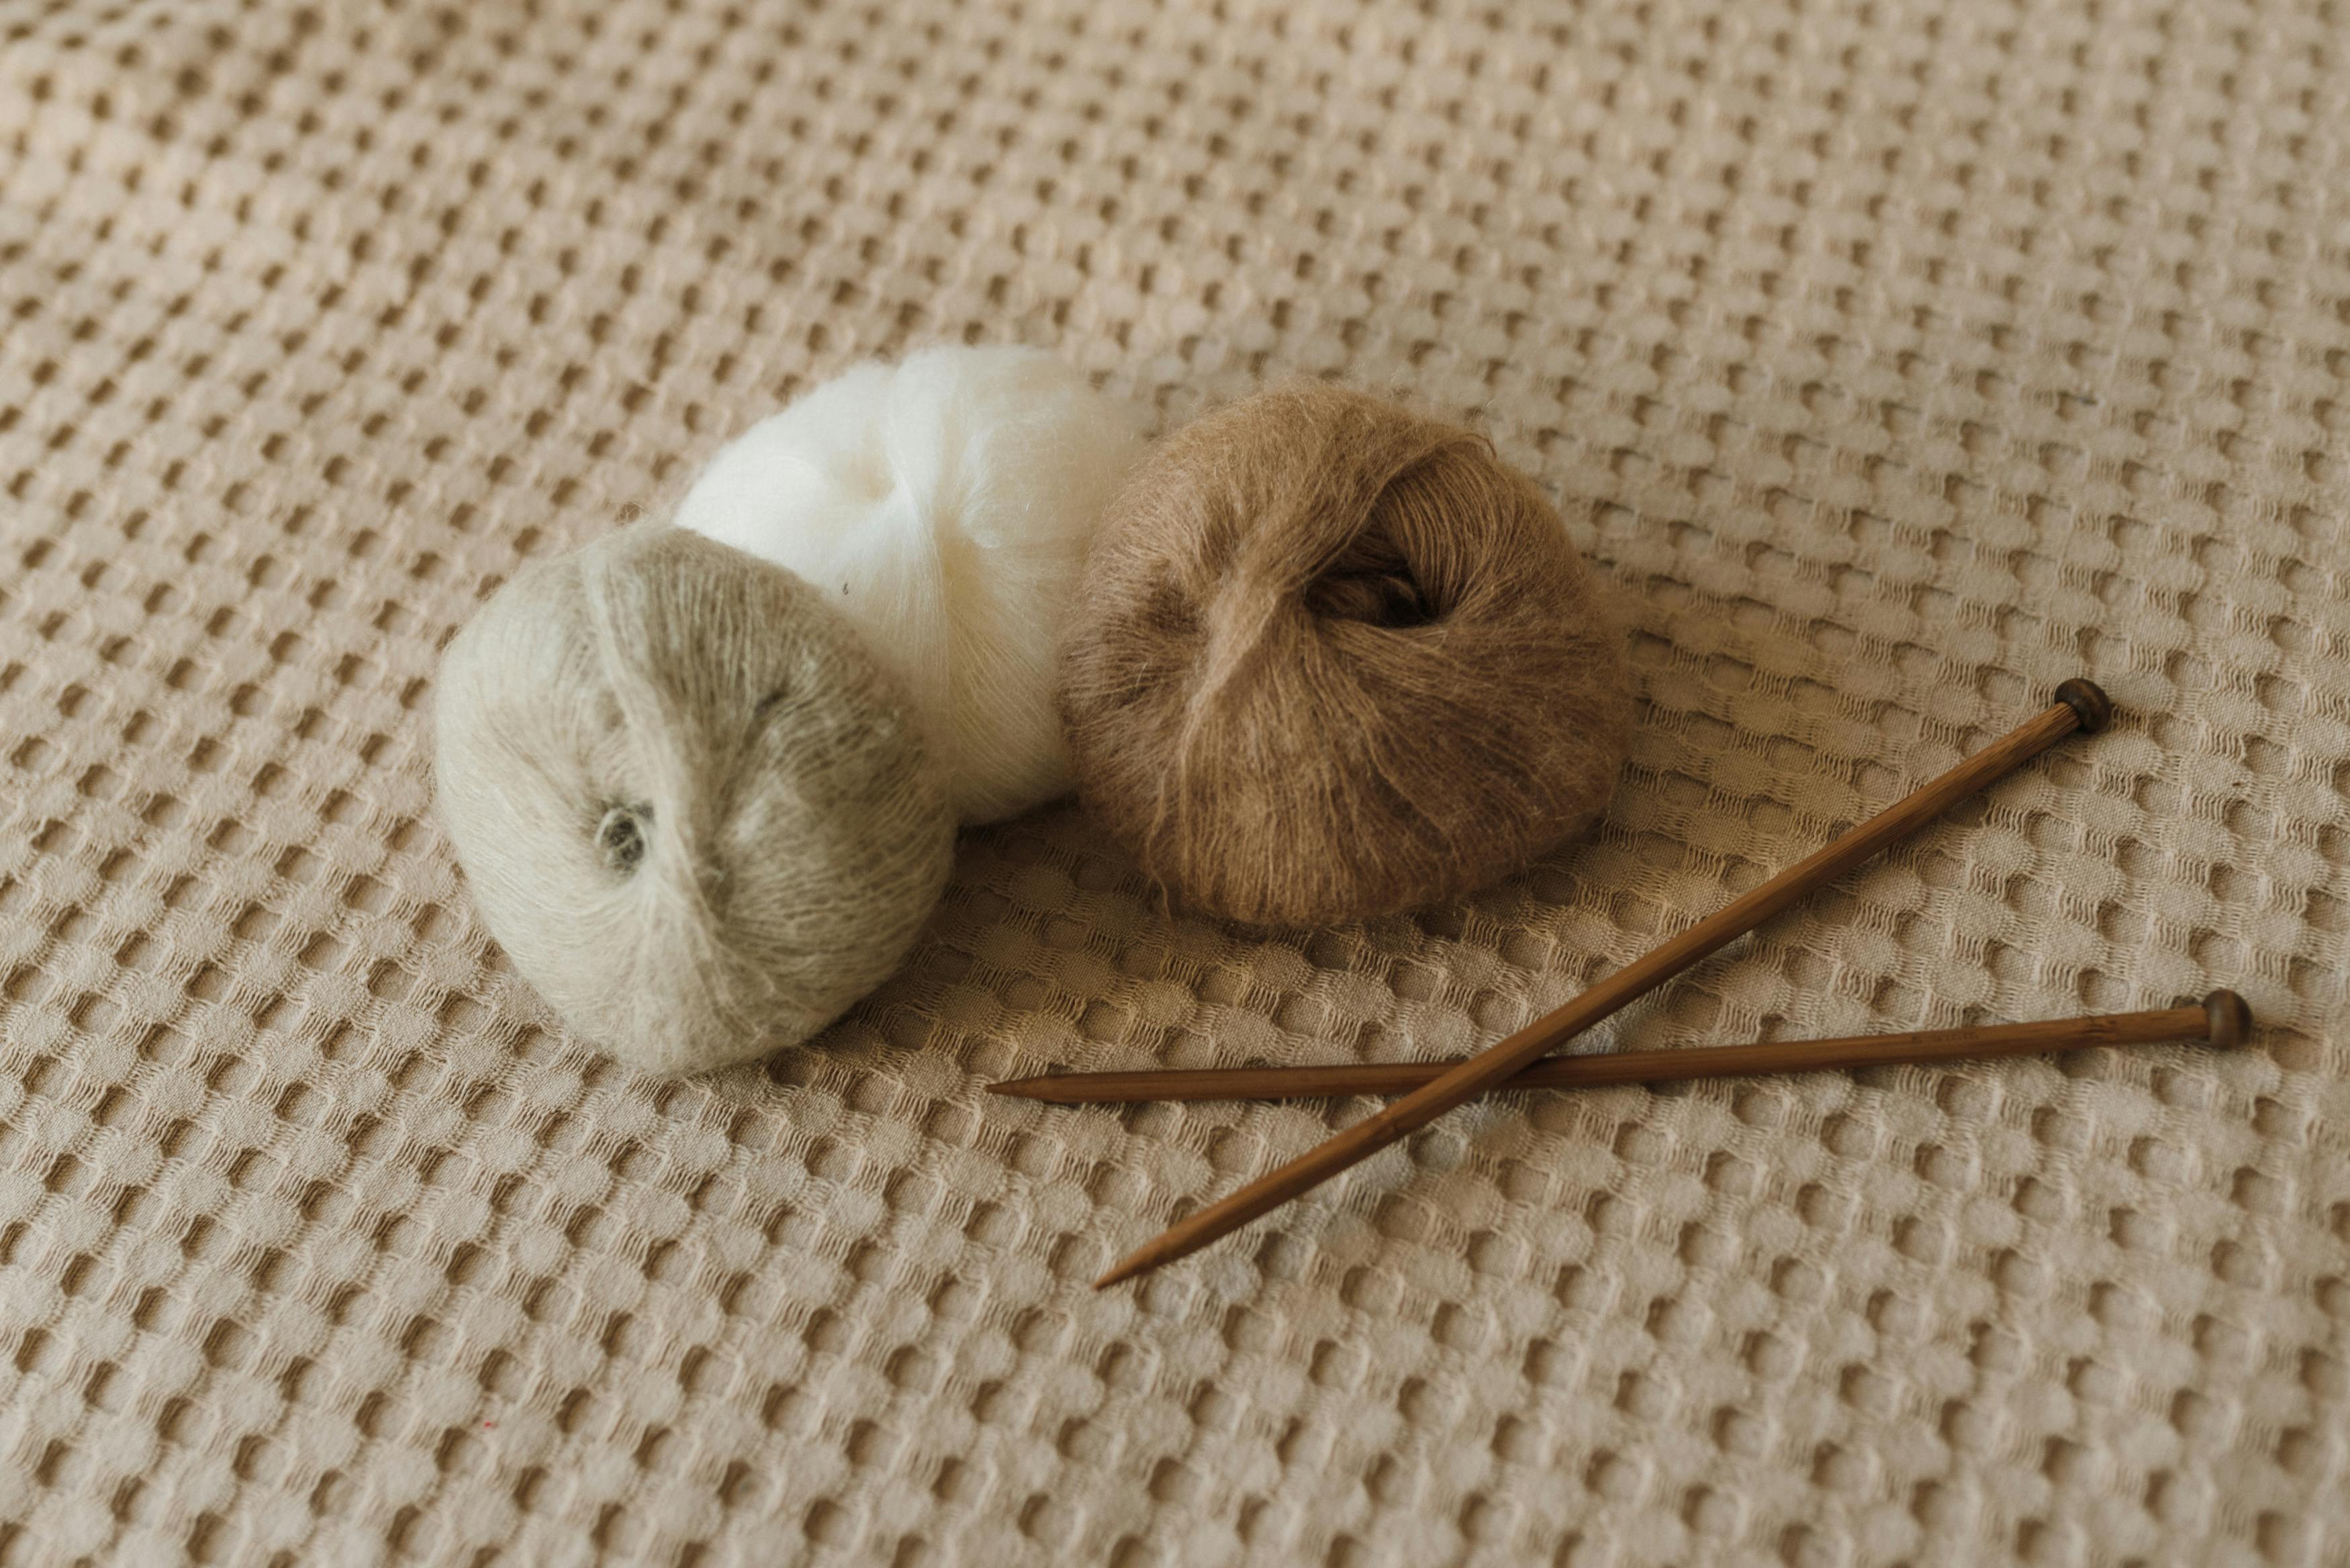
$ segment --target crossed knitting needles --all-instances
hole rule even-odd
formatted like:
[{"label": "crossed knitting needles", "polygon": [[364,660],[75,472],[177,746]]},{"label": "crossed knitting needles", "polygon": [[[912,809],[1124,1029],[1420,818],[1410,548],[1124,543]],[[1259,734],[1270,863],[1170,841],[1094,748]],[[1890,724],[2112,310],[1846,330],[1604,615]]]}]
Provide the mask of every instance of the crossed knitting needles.
[{"label": "crossed knitting needles", "polygon": [[2103,729],[2112,716],[2111,700],[2092,681],[2074,678],[2059,685],[2052,706],[1901,800],[1526,1027],[1473,1056],[1457,1062],[1325,1067],[1057,1075],[992,1085],[994,1093],[1065,1104],[1130,1100],[1399,1094],[1402,1097],[1297,1158],[1173,1226],[1100,1276],[1096,1289],[1122,1282],[1195,1251],[1364,1159],[1471,1098],[1501,1088],[1583,1086],[1774,1072],[1911,1064],[2185,1039],[2232,1047],[2252,1023],[2247,1005],[2230,991],[2214,992],[2201,1002],[2141,1012],[1893,1035],[1543,1058],[1557,1045],[1596,1023],[2023,764],[2071,732]]}]

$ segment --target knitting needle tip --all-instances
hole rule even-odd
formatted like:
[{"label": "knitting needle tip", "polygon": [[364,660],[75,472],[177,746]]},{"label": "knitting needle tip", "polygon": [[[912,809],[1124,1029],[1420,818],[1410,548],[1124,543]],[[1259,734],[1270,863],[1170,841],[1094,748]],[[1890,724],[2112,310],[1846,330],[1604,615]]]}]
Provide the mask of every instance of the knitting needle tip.
[{"label": "knitting needle tip", "polygon": [[1156,1264],[1147,1252],[1131,1255],[1110,1269],[1094,1282],[1092,1288],[1097,1291],[1110,1287],[1148,1271]]}]

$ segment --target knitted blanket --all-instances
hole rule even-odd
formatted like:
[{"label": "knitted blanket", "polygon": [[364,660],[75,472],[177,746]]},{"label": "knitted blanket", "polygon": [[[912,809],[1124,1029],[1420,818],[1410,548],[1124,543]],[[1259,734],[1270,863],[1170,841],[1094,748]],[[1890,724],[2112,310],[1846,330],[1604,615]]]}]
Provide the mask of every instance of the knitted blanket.
[{"label": "knitted blanket", "polygon": [[[0,1563],[2341,1563],[2350,1560],[2350,45],[2334,5],[2137,0],[1111,0],[60,2],[0,14]],[[1050,347],[1166,428],[1284,375],[1326,375],[1477,426],[1553,493],[1622,607],[1643,709],[1631,766],[1591,836],[1460,906],[1268,939],[1167,911],[1071,805],[964,836],[949,900],[904,972],[807,1051],[702,1080],[633,1077],[566,1036],[483,935],[432,812],[428,721],[438,647],[515,566],[668,506],[727,435],[849,363],[942,340]],[[2035,711],[2074,673],[2101,680],[2121,713],[1581,1041],[1601,1050],[2059,1017],[2238,990],[2262,1020],[2250,1044],[1495,1098],[1139,1286],[1095,1293],[1091,1276],[1168,1222],[1365,1113],[1363,1102],[1059,1109],[984,1096],[989,1079],[1060,1068],[1437,1057],[1492,1042]]]}]

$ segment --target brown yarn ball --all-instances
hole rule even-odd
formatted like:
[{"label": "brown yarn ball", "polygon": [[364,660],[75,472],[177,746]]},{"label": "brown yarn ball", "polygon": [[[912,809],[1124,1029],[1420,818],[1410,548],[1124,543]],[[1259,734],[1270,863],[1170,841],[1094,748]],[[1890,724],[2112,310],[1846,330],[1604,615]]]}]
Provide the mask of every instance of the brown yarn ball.
[{"label": "brown yarn ball", "polygon": [[1083,800],[1148,874],[1190,907],[1259,926],[1292,926],[1351,920],[1453,898],[1510,874],[1586,826],[1607,802],[1626,751],[1631,708],[1617,634],[1555,511],[1530,481],[1499,461],[1485,439],[1356,392],[1307,383],[1263,392],[1197,421],[1160,442],[1112,505],[1092,551],[1062,652],[1061,705]]}]

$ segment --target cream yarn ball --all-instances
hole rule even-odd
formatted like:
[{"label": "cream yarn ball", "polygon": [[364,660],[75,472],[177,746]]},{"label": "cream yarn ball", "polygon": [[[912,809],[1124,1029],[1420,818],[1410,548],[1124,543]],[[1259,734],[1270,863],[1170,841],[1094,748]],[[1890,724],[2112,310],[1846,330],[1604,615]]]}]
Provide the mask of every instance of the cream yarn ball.
[{"label": "cream yarn ball", "polygon": [[905,695],[821,593],[785,570],[681,529],[639,524],[520,573],[488,600],[446,649],[436,695],[436,778],[442,812],[482,915],[518,970],[577,1031],[633,1067],[685,1073],[756,1057],[813,1035],[898,967],[941,895],[952,850],[953,818]]},{"label": "cream yarn ball", "polygon": [[1051,355],[1022,348],[946,347],[916,353],[896,367],[870,363],[847,371],[744,431],[714,457],[679,507],[677,524],[800,574],[839,608],[909,692],[965,822],[999,821],[1068,791],[1072,780],[1054,701],[1055,649],[1089,541],[1101,514],[1142,449],[1130,412]]}]

